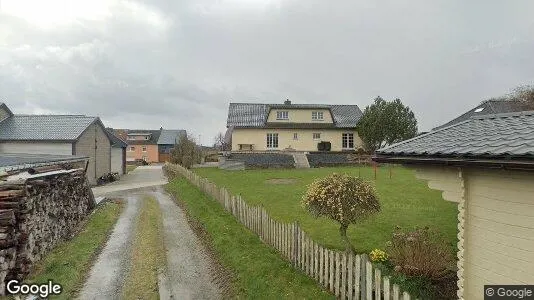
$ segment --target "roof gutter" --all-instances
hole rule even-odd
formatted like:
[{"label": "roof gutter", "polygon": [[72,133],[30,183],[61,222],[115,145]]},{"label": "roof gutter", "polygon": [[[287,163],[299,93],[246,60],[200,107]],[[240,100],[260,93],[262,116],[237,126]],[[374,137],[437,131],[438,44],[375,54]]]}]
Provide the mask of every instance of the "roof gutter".
[{"label": "roof gutter", "polygon": [[424,157],[404,157],[384,156],[376,155],[372,157],[373,161],[381,163],[388,163],[412,165],[430,165],[439,166],[462,167],[473,167],[497,169],[520,170],[525,170],[534,171],[534,161],[506,160],[492,160],[476,159],[454,158]]}]

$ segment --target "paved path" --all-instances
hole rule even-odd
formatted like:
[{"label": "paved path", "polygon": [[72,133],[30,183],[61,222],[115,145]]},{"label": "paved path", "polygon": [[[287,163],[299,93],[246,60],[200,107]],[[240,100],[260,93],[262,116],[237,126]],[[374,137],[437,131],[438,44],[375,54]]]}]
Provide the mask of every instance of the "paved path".
[{"label": "paved path", "polygon": [[153,182],[155,178],[163,178],[161,167],[140,167],[125,177],[108,194],[100,190],[101,196],[126,199],[127,207],[119,219],[109,240],[91,270],[88,278],[80,294],[80,299],[119,299],[122,287],[127,276],[131,257],[132,241],[137,218],[144,196],[151,196],[157,199],[162,210],[164,237],[165,246],[167,251],[167,266],[165,272],[161,274],[159,287],[160,299],[222,299],[219,288],[212,281],[210,273],[210,260],[201,243],[189,226],[183,210],[175,204],[161,186],[153,186],[146,187],[142,179],[146,178],[148,183]]},{"label": "paved path", "polygon": [[102,199],[101,197],[108,194],[123,191],[146,187],[163,185],[168,182],[166,178],[163,174],[161,165],[154,166],[139,166],[134,170],[127,174],[123,175],[119,181],[105,185],[92,188],[95,198],[98,198],[97,202]]}]

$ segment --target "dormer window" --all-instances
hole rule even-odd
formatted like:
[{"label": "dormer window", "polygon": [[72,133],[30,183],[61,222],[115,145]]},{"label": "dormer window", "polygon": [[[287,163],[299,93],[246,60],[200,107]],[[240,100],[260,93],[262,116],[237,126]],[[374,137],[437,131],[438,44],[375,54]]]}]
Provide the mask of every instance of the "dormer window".
[{"label": "dormer window", "polygon": [[287,120],[289,119],[289,115],[288,111],[277,111],[277,120]]},{"label": "dormer window", "polygon": [[319,120],[324,120],[324,113],[319,111],[313,111],[312,114],[312,120],[316,121]]}]

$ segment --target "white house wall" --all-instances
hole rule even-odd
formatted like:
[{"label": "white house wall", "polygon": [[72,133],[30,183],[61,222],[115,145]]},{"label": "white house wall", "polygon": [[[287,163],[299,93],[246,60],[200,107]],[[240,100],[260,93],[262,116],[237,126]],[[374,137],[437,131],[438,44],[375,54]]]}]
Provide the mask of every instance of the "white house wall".
[{"label": "white house wall", "polygon": [[72,143],[53,143],[31,142],[2,142],[0,145],[0,153],[17,153],[40,154],[67,155],[72,155]]}]

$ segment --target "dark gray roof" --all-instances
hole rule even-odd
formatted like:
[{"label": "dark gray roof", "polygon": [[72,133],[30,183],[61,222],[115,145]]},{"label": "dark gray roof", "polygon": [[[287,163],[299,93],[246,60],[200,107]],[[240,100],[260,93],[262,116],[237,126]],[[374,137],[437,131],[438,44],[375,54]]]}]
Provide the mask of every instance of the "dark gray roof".
[{"label": "dark gray roof", "polygon": [[432,130],[435,130],[459,123],[469,119],[472,117],[496,114],[517,112],[524,111],[528,110],[528,109],[523,102],[514,100],[495,99],[491,99],[483,102],[469,111],[443,125],[437,127]]},{"label": "dark gray roof", "polygon": [[410,156],[484,158],[521,158],[534,159],[534,111],[522,112],[474,117],[459,123],[433,131],[423,135],[377,150],[376,154],[380,156]]},{"label": "dark gray roof", "polygon": [[355,128],[362,115],[361,111],[357,105],[338,105],[316,104],[270,104],[248,103],[230,103],[229,107],[227,123],[227,128],[232,126],[236,128],[263,128],[267,127],[267,120],[270,109],[330,109],[334,120],[334,128]]},{"label": "dark gray roof", "polygon": [[76,141],[84,131],[92,124],[100,120],[96,117],[92,117],[80,115],[14,115],[0,123],[0,140],[11,141],[19,140],[32,141],[40,140],[43,141],[51,140],[64,141]]},{"label": "dark gray roof", "polygon": [[111,128],[106,128],[106,132],[112,144],[112,147],[117,148],[127,148],[128,146],[128,144],[123,141],[123,140],[116,136],[113,129]]},{"label": "dark gray roof", "polygon": [[0,153],[0,170],[10,171],[10,170],[31,168],[58,163],[65,163],[85,160],[88,158],[79,156],[57,155],[33,154],[22,154],[18,153],[16,154]]},{"label": "dark gray roof", "polygon": [[184,130],[172,130],[162,129],[159,138],[157,142],[158,145],[173,145],[179,142],[181,138],[186,136],[186,131]]}]

